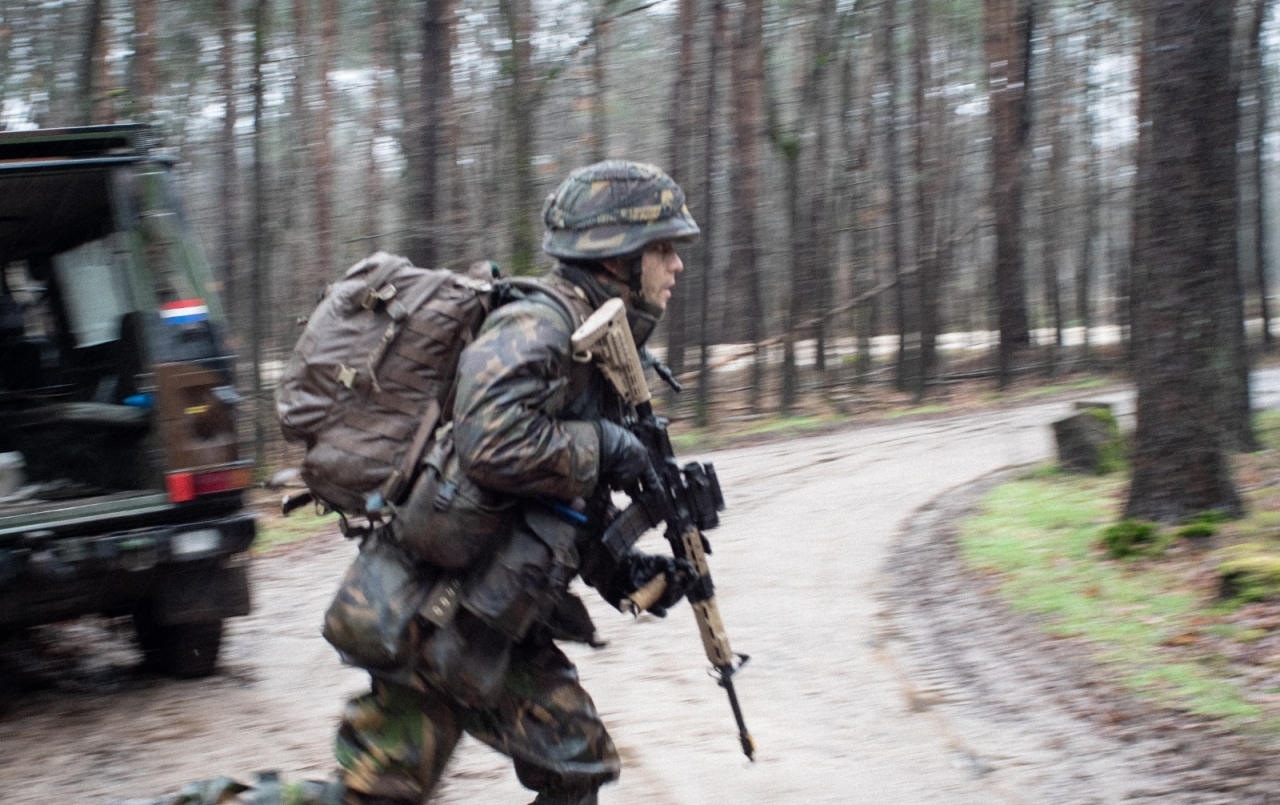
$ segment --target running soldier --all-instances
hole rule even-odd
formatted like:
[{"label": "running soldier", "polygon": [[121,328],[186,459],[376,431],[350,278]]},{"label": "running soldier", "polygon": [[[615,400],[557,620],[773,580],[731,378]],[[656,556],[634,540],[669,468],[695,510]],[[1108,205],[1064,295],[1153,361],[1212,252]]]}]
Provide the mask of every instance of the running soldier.
[{"label": "running soldier", "polygon": [[[679,186],[656,166],[613,160],[575,170],[545,202],[543,250],[560,262],[541,279],[547,288],[497,308],[461,357],[453,424],[456,455],[466,479],[491,493],[512,497],[521,513],[509,519],[510,544],[525,544],[552,557],[545,571],[504,575],[458,608],[445,634],[463,635],[454,645],[490,647],[457,659],[435,639],[423,645],[410,676],[373,675],[372,692],[348,702],[335,745],[347,805],[416,805],[428,800],[463,731],[511,757],[520,782],[537,793],[534,805],[592,805],[602,784],[618,779],[619,755],[573,667],[554,641],[597,642],[584,606],[566,588],[576,574],[614,606],[662,573],[668,590],[648,611],[660,616],[683,597],[687,565],[670,557],[633,552],[617,562],[599,544],[598,534],[611,492],[635,480],[648,466],[646,450],[620,423],[623,407],[612,387],[591,363],[574,362],[569,337],[582,320],[612,296],[623,299],[636,343],[642,346],[661,318],[683,265],[674,245],[699,233]],[[566,510],[585,512],[586,527],[566,525]]]}]

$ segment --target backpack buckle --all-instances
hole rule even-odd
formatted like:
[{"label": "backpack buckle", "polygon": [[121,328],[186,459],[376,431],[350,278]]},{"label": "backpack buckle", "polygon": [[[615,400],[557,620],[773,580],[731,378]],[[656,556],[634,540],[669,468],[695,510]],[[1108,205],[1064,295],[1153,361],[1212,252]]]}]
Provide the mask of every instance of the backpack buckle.
[{"label": "backpack buckle", "polygon": [[365,309],[372,310],[380,305],[384,305],[391,301],[397,294],[397,290],[395,286],[389,283],[376,290],[371,287],[367,288],[361,302],[361,306]]}]

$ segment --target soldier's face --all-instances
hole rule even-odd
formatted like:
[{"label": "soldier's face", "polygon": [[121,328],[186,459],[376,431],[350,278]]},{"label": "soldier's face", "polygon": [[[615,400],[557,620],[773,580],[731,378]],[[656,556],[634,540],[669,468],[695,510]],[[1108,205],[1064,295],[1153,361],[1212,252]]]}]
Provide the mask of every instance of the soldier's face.
[{"label": "soldier's face", "polygon": [[664,310],[671,296],[671,291],[676,282],[676,274],[683,270],[683,263],[670,240],[651,242],[642,254],[641,265],[641,283],[642,293],[646,301]]}]

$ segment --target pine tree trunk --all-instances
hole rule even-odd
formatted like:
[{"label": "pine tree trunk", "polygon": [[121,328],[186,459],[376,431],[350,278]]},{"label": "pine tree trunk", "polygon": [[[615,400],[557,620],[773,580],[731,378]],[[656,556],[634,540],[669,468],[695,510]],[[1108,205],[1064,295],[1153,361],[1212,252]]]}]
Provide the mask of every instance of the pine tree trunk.
[{"label": "pine tree trunk", "polygon": [[237,210],[235,186],[238,171],[236,154],[235,125],[237,114],[237,89],[235,79],[235,37],[236,29],[235,0],[219,0],[219,19],[221,27],[220,88],[224,104],[224,116],[220,143],[218,232],[219,236],[217,259],[218,273],[224,284],[232,331],[240,338],[245,337],[242,300],[243,291],[240,287],[236,261],[239,238],[237,230]]},{"label": "pine tree trunk", "polygon": [[600,161],[605,159],[608,151],[608,128],[606,106],[607,89],[606,68],[607,37],[610,28],[607,16],[612,6],[610,2],[604,2],[592,21],[591,100],[591,145],[592,161]]},{"label": "pine tree trunk", "polygon": [[453,8],[451,0],[426,0],[424,14],[421,86],[420,169],[420,204],[417,213],[422,217],[414,223],[417,235],[413,253],[415,263],[425,267],[437,267],[441,261],[442,208],[439,169],[441,161],[441,135],[445,126],[444,117],[448,101],[451,64],[451,31]]},{"label": "pine tree trunk", "polygon": [[90,0],[85,12],[84,31],[84,45],[79,65],[77,125],[110,122],[102,117],[106,107],[106,42],[104,18],[106,0]]},{"label": "pine tree trunk", "polygon": [[[742,318],[745,328],[745,336],[750,343],[757,344],[764,338],[764,313],[757,256],[757,210],[760,194],[760,145],[764,132],[763,109],[763,0],[745,0],[738,32],[734,42],[731,116],[734,134],[734,170],[730,172],[731,190],[734,205],[730,261],[735,278],[730,281],[744,286],[742,297],[746,302]],[[764,353],[757,345],[753,355],[749,397],[750,410],[754,413],[760,411],[764,380]]]},{"label": "pine tree trunk", "polygon": [[937,120],[932,120],[926,97],[932,82],[931,65],[929,0],[912,0],[913,4],[914,79],[913,86],[914,109],[917,239],[916,253],[919,295],[919,313],[920,353],[917,373],[912,386],[917,402],[921,400],[936,369],[936,341],[939,327],[938,312],[939,272],[936,213],[937,199],[935,146],[932,133],[939,129]]},{"label": "pine tree trunk", "polygon": [[1082,331],[1081,363],[1087,368],[1092,360],[1092,331],[1093,323],[1092,309],[1094,264],[1101,199],[1099,186],[1100,158],[1094,127],[1094,100],[1097,93],[1092,74],[1094,55],[1099,52],[1098,45],[1096,3],[1091,3],[1087,9],[1089,29],[1079,69],[1083,76],[1082,96],[1083,145],[1086,155],[1085,170],[1083,178],[1083,222],[1077,273],[1076,294],[1077,318]]},{"label": "pine tree trunk", "polygon": [[335,270],[340,264],[341,256],[338,252],[333,216],[333,188],[332,119],[333,96],[330,72],[336,68],[337,0],[321,0],[320,32],[318,52],[317,78],[318,90],[313,129],[310,135],[311,164],[314,174],[313,220],[317,253],[308,292],[315,297],[332,278]]},{"label": "pine tree trunk", "polygon": [[137,96],[134,103],[135,116],[147,120],[153,111],[159,84],[157,75],[156,44],[157,35],[156,20],[156,0],[134,0],[134,48],[135,52],[134,65]]},{"label": "pine tree trunk", "polygon": [[697,395],[696,424],[704,428],[710,421],[709,402],[711,385],[710,352],[711,347],[708,326],[710,315],[710,281],[715,269],[714,235],[716,220],[714,180],[718,152],[717,144],[719,56],[725,50],[723,41],[726,24],[726,12],[724,0],[712,0],[712,25],[708,64],[705,138],[704,143],[704,203],[700,228],[703,258],[701,277],[699,344],[699,371]]},{"label": "pine tree trunk", "polygon": [[1263,54],[1262,31],[1268,4],[1266,0],[1255,0],[1254,23],[1250,41],[1254,65],[1253,88],[1256,99],[1253,139],[1254,143],[1253,182],[1255,188],[1254,205],[1252,209],[1256,280],[1259,295],[1264,349],[1269,352],[1274,349],[1274,339],[1270,325],[1269,284],[1267,271],[1269,256],[1266,219],[1267,184],[1266,175],[1265,146],[1268,121],[1270,84]]},{"label": "pine tree trunk", "polygon": [[906,212],[901,178],[902,162],[899,140],[898,95],[900,91],[899,74],[894,57],[898,33],[897,0],[881,0],[880,78],[887,94],[884,125],[884,160],[889,200],[889,225],[888,230],[891,273],[895,281],[894,298],[895,327],[898,337],[895,383],[899,390],[913,390],[919,378],[918,305],[918,273],[907,268],[904,247],[903,219]]},{"label": "pine tree trunk", "polygon": [[1029,58],[1032,29],[1032,0],[984,0],[985,47],[989,93],[989,117],[991,125],[991,157],[992,171],[991,204],[996,220],[996,253],[995,288],[999,335],[999,379],[1002,389],[1012,380],[1016,352],[1030,343],[1026,299],[1022,217],[1024,170],[1030,125],[1028,90],[1030,81]]},{"label": "pine tree trunk", "polygon": [[532,273],[536,251],[535,233],[529,210],[534,203],[536,192],[533,173],[534,121],[536,102],[532,58],[533,10],[531,0],[500,0],[511,46],[511,79],[509,113],[511,141],[512,189],[515,195],[510,206],[511,222],[511,270],[516,275]]},{"label": "pine tree trunk", "polygon": [[[669,170],[674,179],[681,184],[688,198],[693,190],[693,175],[689,144],[690,131],[688,122],[692,105],[696,11],[696,0],[679,0],[676,24],[679,35],[679,54],[672,94],[671,115],[670,163]],[[670,301],[665,319],[667,342],[667,361],[675,373],[683,372],[685,367],[685,351],[687,343],[687,293],[674,293]]]},{"label": "pine tree trunk", "polygon": [[1235,236],[1237,107],[1231,76],[1232,8],[1216,0],[1145,0],[1142,5],[1141,85],[1134,292],[1136,306],[1135,373],[1138,390],[1132,483],[1125,512],[1130,517],[1173,522],[1211,508],[1237,514],[1242,507],[1232,480],[1219,404],[1221,318],[1228,275],[1236,274]]},{"label": "pine tree trunk", "polygon": [[263,344],[266,336],[265,311],[269,272],[265,225],[266,214],[264,104],[264,79],[263,70],[269,14],[268,0],[256,0],[254,15],[253,74],[253,149],[251,239],[252,257],[250,292],[250,345],[253,380],[253,405],[255,461],[261,466],[265,459],[266,428],[265,420],[274,413],[262,380]]}]

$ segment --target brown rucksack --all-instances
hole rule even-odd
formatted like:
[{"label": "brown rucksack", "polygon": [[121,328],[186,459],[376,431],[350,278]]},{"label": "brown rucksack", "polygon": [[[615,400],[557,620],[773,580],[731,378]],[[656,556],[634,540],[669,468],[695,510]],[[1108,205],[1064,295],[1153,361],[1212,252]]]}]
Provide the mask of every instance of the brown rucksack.
[{"label": "brown rucksack", "polygon": [[[378,516],[403,498],[438,426],[451,418],[458,359],[463,348],[473,340],[494,302],[494,284],[445,270],[416,268],[405,258],[379,252],[357,263],[333,284],[310,317],[280,380],[275,401],[284,438],[307,448],[300,472],[312,495],[323,504],[346,515]],[[533,279],[506,279],[497,281],[509,287],[543,291],[574,315],[560,294]]]}]

